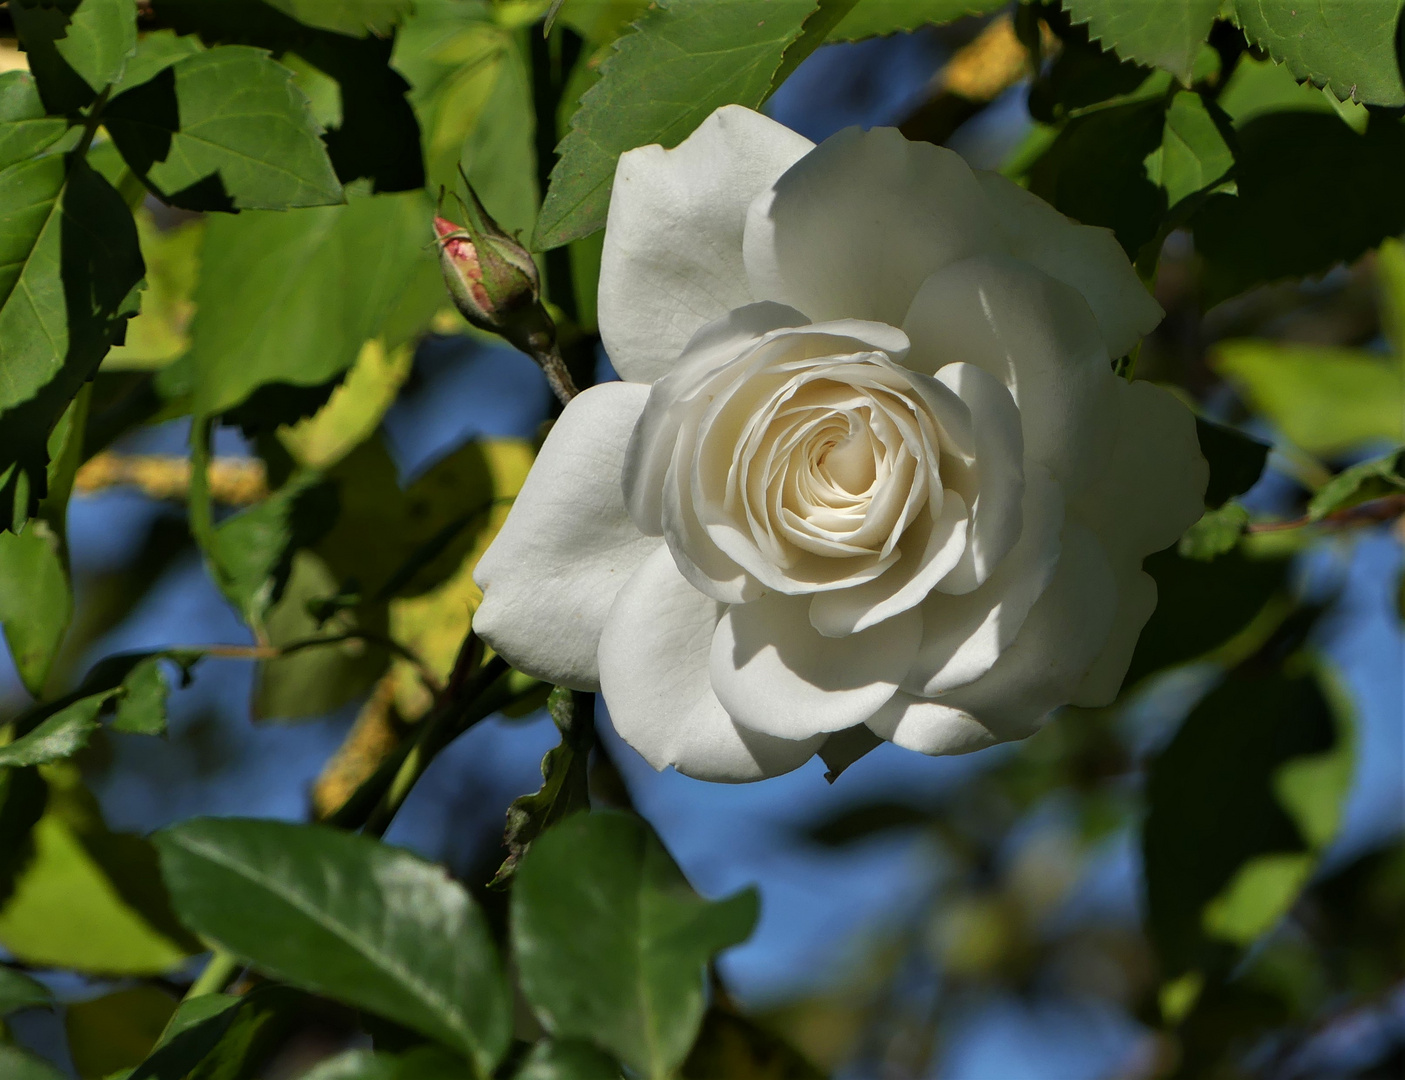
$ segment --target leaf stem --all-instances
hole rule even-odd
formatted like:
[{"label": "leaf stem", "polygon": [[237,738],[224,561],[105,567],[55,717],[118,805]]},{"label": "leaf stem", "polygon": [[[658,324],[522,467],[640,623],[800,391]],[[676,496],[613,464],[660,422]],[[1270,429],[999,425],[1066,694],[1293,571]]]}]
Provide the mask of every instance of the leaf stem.
[{"label": "leaf stem", "polygon": [[108,84],[93,102],[84,116],[83,134],[74,152],[79,157],[85,157],[95,136],[97,128],[100,126],[101,116],[111,93],[112,86]]},{"label": "leaf stem", "polygon": [[216,947],[204,968],[186,992],[184,1000],[223,991],[243,965],[234,955],[221,948]]}]

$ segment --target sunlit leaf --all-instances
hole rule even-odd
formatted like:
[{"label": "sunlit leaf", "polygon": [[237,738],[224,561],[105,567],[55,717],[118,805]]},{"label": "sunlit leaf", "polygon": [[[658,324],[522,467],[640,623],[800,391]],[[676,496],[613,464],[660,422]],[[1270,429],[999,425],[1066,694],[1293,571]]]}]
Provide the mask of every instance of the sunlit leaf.
[{"label": "sunlit leaf", "polygon": [[859,0],[828,35],[831,41],[848,41],[889,34],[911,32],[925,25],[946,23],[970,15],[983,15],[1006,6],[1005,0]]},{"label": "sunlit leaf", "polygon": [[1065,0],[1064,5],[1076,23],[1087,23],[1090,37],[1127,60],[1168,69],[1188,86],[1197,52],[1207,36],[1221,6],[1221,0],[1160,0],[1152,4],[1140,0]]},{"label": "sunlit leaf", "polygon": [[135,0],[80,0],[59,5],[38,0],[15,0],[8,8],[28,55],[28,62],[38,79],[40,92],[50,113],[64,114],[86,106],[105,88],[120,77],[127,57],[134,51],[137,39]]},{"label": "sunlit leaf", "polygon": [[49,716],[31,731],[7,745],[0,746],[0,767],[20,767],[44,764],[71,756],[84,747],[99,724],[98,716],[111,692],[81,699]]},{"label": "sunlit leaf", "polygon": [[381,36],[389,34],[401,20],[413,10],[415,0],[267,0],[272,6],[292,16],[305,24],[359,37],[371,33]]},{"label": "sunlit leaf", "polygon": [[753,0],[669,0],[649,9],[631,32],[620,38],[601,68],[601,80],[586,94],[559,149],[560,154],[534,235],[534,247],[545,250],[587,235],[604,225],[617,159],[623,151],[649,143],[676,146],[719,106],[734,103],[756,108],[765,98],[788,46],[798,37],[805,19],[817,8],[816,0],[769,0],[762,18]]},{"label": "sunlit leaf", "polygon": [[0,171],[54,146],[70,127],[65,118],[47,116],[32,75],[23,71],[0,72]]},{"label": "sunlit leaf", "polygon": [[164,201],[190,210],[281,209],[341,203],[343,193],[304,95],[291,84],[291,72],[259,50],[241,46],[222,46],[179,59],[145,83],[117,95],[104,111],[104,123],[129,165]]},{"label": "sunlit leaf", "polygon": [[157,833],[164,875],[180,915],[189,926],[273,976],[396,1021],[469,1054],[484,1074],[492,1070],[506,1049],[510,1033],[509,998],[498,959],[484,919],[467,892],[437,867],[374,840],[321,827],[242,819],[194,819]]},{"label": "sunlit leaf", "polygon": [[1405,494],[1405,450],[1398,450],[1389,454],[1350,467],[1335,477],[1316,493],[1309,504],[1309,517],[1317,521],[1330,514],[1382,497]]},{"label": "sunlit leaf", "polygon": [[588,1043],[577,1040],[558,1040],[542,1039],[532,1050],[517,1072],[513,1074],[513,1080],[622,1080],[622,1073],[618,1065],[602,1052]]},{"label": "sunlit leaf", "polygon": [[704,966],[715,953],[746,938],[757,918],[757,895],[750,890],[714,904],[696,895],[647,825],[630,814],[603,812],[571,816],[540,837],[521,862],[512,896],[512,934],[521,987],[546,1029],[555,1036],[590,1039],[649,1077],[666,1076],[683,1060],[694,1040],[704,1011]]}]

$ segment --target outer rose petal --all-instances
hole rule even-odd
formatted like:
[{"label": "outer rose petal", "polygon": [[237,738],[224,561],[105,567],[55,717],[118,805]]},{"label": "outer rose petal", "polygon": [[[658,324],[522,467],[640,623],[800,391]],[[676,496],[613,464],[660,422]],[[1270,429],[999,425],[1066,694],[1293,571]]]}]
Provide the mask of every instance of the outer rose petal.
[{"label": "outer rose petal", "polygon": [[956,596],[935,592],[923,604],[924,634],[918,655],[902,687],[921,697],[931,698],[975,681],[989,671],[1018,635],[1032,607],[1046,589],[1059,560],[1064,511],[1061,490],[1042,467],[1032,466],[1027,476],[1023,504],[1024,527],[1018,543],[1001,562],[993,574],[978,590]]},{"label": "outer rose petal", "polygon": [[1098,541],[1085,528],[1071,521],[1064,525],[1061,557],[1052,581],[1029,613],[1018,635],[987,673],[973,682],[936,698],[939,703],[972,715],[1001,741],[1029,736],[1050,711],[1071,701],[1078,686],[1108,641],[1118,601],[1113,571]]},{"label": "outer rose petal", "polygon": [[695,590],[679,573],[667,549],[660,547],[644,562],[617,595],[599,645],[599,664],[604,694],[616,731],[657,770],[673,764],[679,772],[699,779],[724,782],[744,782],[782,774],[803,765],[825,740],[823,735],[794,742],[742,728],[731,720],[710,687],[709,652],[723,606]]},{"label": "outer rose petal", "polygon": [[960,710],[900,691],[866,723],[876,735],[904,748],[930,755],[958,755],[985,748],[1001,740],[973,716]]},{"label": "outer rose petal", "polygon": [[746,269],[754,297],[789,304],[817,321],[845,318],[873,320],[898,326],[922,280],[941,267],[975,254],[1004,248],[987,199],[965,161],[952,150],[907,140],[894,128],[879,128],[866,132],[850,127],[830,138],[800,160],[756,198],[748,213],[744,240]]},{"label": "outer rose petal", "polygon": [[1117,384],[1096,322],[1085,300],[1073,289],[1009,255],[981,256],[947,267],[924,281],[903,324],[913,344],[907,364],[920,371],[935,372],[945,365],[964,361],[986,370],[1010,387],[1020,411],[1026,459],[1044,464],[1069,492],[1085,487],[1101,472],[1115,436],[1113,395]]},{"label": "outer rose petal", "polygon": [[1079,291],[1093,310],[1111,358],[1121,357],[1130,352],[1140,338],[1158,325],[1165,314],[1143,286],[1111,230],[1079,224],[1067,218],[1043,200],[998,173],[979,171],[974,173],[990,201],[996,221],[1008,241],[1010,253]]},{"label": "outer rose petal", "polygon": [[661,539],[643,536],[626,515],[620,478],[628,439],[647,398],[648,388],[637,384],[607,383],[586,390],[571,401],[553,427],[503,527],[477,565],[473,578],[485,594],[472,625],[482,638],[520,670],[544,680],[582,690],[598,690],[597,649],[608,612],[618,590],[650,552],[662,547]]},{"label": "outer rose petal", "polygon": [[741,725],[783,738],[805,738],[850,727],[867,719],[892,696],[915,655],[921,635],[921,617],[916,610],[905,611],[867,630],[842,638],[825,638],[812,628],[808,620],[809,597],[788,597],[773,593],[753,602],[728,608],[718,625],[711,652],[711,684],[730,715]]},{"label": "outer rose petal", "polygon": [[1156,584],[1140,568],[1143,557],[1172,544],[1203,513],[1203,496],[1208,480],[1208,466],[1201,454],[1193,414],[1172,395],[1147,382],[1117,383],[1116,401],[1119,418],[1116,442],[1107,467],[1097,483],[1079,497],[1072,509],[1076,516],[1096,532],[1112,559],[1118,582],[1119,604],[1114,627],[1107,646],[1078,689],[1074,704],[1096,706],[1110,703],[1120,690],[1137,638],[1156,605]]},{"label": "outer rose petal", "polygon": [[752,300],[742,259],[742,238],[747,209],[753,198],[814,146],[810,141],[760,114],[736,105],[714,111],[688,138],[671,151],[654,144],[624,153],[617,167],[602,256],[598,301],[601,337],[615,369],[625,380],[648,383],[667,372],[692,335],[703,325]]}]

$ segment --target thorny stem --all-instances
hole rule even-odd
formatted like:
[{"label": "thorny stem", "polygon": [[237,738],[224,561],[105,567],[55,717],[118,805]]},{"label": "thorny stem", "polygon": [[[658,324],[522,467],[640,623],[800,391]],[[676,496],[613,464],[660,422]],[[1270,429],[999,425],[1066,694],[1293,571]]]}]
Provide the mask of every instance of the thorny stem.
[{"label": "thorny stem", "polygon": [[189,647],[212,658],[247,660],[272,660],[284,658],[310,648],[354,641],[363,641],[383,648],[414,666],[418,675],[432,694],[437,696],[444,691],[438,678],[428,664],[410,649],[391,638],[373,633],[356,630],[340,634],[299,639],[281,646],[263,644],[249,645],[230,645],[218,644]]}]

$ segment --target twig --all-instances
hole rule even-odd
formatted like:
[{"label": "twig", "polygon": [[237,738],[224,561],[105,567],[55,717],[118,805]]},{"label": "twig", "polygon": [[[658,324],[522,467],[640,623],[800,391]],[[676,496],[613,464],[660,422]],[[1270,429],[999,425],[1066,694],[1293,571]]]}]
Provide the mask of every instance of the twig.
[{"label": "twig", "polygon": [[1284,531],[1313,525],[1348,526],[1379,523],[1392,520],[1405,514],[1405,495],[1395,495],[1371,501],[1317,518],[1306,515],[1296,519],[1253,523],[1247,526],[1246,531],[1252,534]]},{"label": "twig", "polygon": [[[189,497],[191,481],[191,463],[187,457],[167,455],[125,455],[103,450],[78,468],[74,483],[74,493],[88,495],[117,487],[134,487],[151,498],[165,500],[184,500]],[[269,495],[265,465],[257,459],[219,458],[212,461],[209,468],[209,487],[213,500],[227,506],[246,506],[259,502]]]}]

